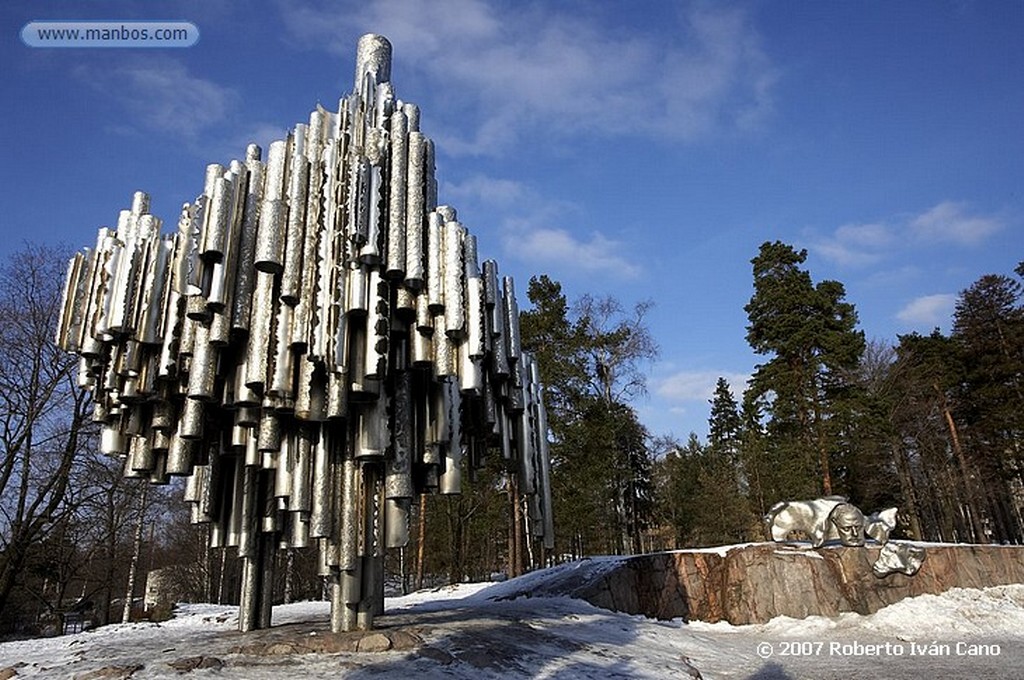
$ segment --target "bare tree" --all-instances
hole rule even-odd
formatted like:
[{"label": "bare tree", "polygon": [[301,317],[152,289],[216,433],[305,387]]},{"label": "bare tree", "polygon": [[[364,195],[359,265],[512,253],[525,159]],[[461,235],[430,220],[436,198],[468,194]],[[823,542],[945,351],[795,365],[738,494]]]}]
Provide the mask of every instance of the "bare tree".
[{"label": "bare tree", "polygon": [[586,350],[592,364],[591,386],[595,393],[607,403],[626,403],[646,393],[646,379],[643,363],[656,359],[659,349],[643,319],[654,304],[649,301],[637,303],[631,312],[627,312],[618,300],[609,296],[600,298],[588,294],[582,296],[574,305],[574,311],[589,343]]},{"label": "bare tree", "polygon": [[64,500],[75,458],[87,438],[91,405],[89,394],[76,385],[74,359],[62,353],[52,342],[59,312],[64,260],[56,250],[29,245],[0,265],[0,612],[4,608],[32,548],[44,540],[70,510]]}]

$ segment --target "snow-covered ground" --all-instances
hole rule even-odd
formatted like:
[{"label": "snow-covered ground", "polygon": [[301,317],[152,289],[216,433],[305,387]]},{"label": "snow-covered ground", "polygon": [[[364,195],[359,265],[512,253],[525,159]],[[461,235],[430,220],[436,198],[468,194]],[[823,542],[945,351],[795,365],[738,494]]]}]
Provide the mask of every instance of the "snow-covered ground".
[{"label": "snow-covered ground", "polygon": [[[236,609],[222,605],[181,605],[175,618],[166,622],[113,625],[77,635],[0,644],[0,669],[14,667],[20,677],[75,678],[106,667],[109,677],[154,678],[179,678],[183,674],[169,664],[189,657],[213,659],[213,667],[191,670],[188,677],[247,678],[353,678],[376,677],[435,678],[527,677],[532,678],[814,678],[1024,678],[1024,584],[982,589],[960,589],[908,599],[867,616],[845,614],[833,619],[818,617],[797,620],[781,617],[764,624],[740,626],[718,623],[659,621],[601,610],[582,601],[552,594],[558,581],[586,578],[610,565],[612,560],[586,560],[499,583],[471,584],[435,589],[386,600],[386,613],[375,622],[384,631],[406,630],[422,639],[422,644],[406,650],[365,653],[254,655],[236,651],[261,633],[243,635],[236,632]],[[309,602],[275,607],[273,635],[299,641],[326,633],[329,609],[326,602]]]}]

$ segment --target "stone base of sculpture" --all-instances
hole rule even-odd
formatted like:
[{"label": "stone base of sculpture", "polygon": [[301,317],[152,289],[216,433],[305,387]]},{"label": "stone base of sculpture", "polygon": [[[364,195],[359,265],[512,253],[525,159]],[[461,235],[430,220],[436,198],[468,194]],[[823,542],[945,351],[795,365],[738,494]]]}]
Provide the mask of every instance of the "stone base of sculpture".
[{"label": "stone base of sculpture", "polygon": [[[909,597],[941,593],[952,588],[980,588],[1024,582],[1024,546],[926,544],[891,540],[884,547],[870,543],[862,547],[849,547],[834,543],[813,551],[805,545],[790,545],[770,542],[625,557],[610,569],[606,563],[594,560],[594,573],[580,580],[578,574],[586,571],[586,563],[568,573],[560,592],[585,599],[598,607],[655,618],[729,622],[735,625],[766,622],[776,617],[836,616],[846,611],[866,615]],[[890,546],[895,550],[926,549],[928,557],[913,577],[897,571],[880,580],[873,571],[882,551]]]}]

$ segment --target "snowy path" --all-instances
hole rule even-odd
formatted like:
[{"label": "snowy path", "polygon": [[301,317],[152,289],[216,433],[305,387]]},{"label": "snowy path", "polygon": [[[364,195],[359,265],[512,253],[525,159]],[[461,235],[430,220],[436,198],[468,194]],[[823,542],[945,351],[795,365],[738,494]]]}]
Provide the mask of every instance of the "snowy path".
[{"label": "snowy path", "polygon": [[[0,669],[17,665],[18,677],[72,678],[104,667],[138,668],[131,679],[183,677],[168,663],[186,657],[217,657],[224,667],[193,670],[187,677],[248,678],[532,678],[816,678],[1005,678],[1024,677],[1024,584],[976,590],[956,589],[941,595],[912,598],[866,617],[847,613],[837,618],[775,619],[765,624],[744,626],[653,620],[606,611],[564,596],[504,599],[524,589],[543,591],[545,576],[533,575],[506,584],[472,584],[417,593],[387,600],[387,613],[376,622],[386,630],[403,629],[417,634],[424,642],[415,650],[372,653],[304,654],[258,657],[229,651],[251,639],[236,632],[235,608],[210,605],[186,605],[175,619],[161,624],[116,625],[72,636],[0,644]],[[326,631],[328,604],[316,602],[275,607],[275,633],[301,639]],[[988,652],[985,656],[966,656],[965,652]]]}]

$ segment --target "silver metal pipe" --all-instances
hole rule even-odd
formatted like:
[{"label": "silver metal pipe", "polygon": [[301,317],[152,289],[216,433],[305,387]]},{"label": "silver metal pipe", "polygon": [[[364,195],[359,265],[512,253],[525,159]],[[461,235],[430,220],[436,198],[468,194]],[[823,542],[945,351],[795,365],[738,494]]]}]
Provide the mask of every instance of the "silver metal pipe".
[{"label": "silver metal pipe", "polygon": [[286,198],[286,179],[288,168],[289,141],[285,140],[277,140],[270,144],[268,154],[264,190],[264,201],[279,201]]},{"label": "silver metal pipe", "polygon": [[474,359],[482,359],[486,353],[486,346],[485,342],[486,328],[485,319],[486,311],[484,297],[484,280],[479,276],[466,278],[466,294],[465,299],[466,303],[465,326],[466,330],[465,343],[467,355]]},{"label": "silver metal pipe", "polygon": [[214,398],[214,391],[218,353],[216,347],[209,342],[209,325],[198,322],[196,329],[194,352],[190,366],[187,396],[193,400],[210,400]]},{"label": "silver metal pipe", "polygon": [[385,548],[401,548],[407,546],[410,538],[409,526],[411,510],[411,498],[403,497],[399,498],[387,498],[385,502],[385,520],[384,524],[386,533]]},{"label": "silver metal pipe", "polygon": [[388,363],[388,350],[390,335],[390,284],[383,278],[378,270],[374,269],[369,272],[368,282],[369,302],[366,320],[366,341],[364,374],[367,379],[382,380],[387,377]]},{"label": "silver metal pipe", "polygon": [[405,268],[405,285],[417,292],[424,284],[424,240],[423,228],[426,217],[424,187],[425,141],[424,135],[416,131],[410,119],[408,140],[406,181]]},{"label": "silver metal pipe", "polygon": [[442,443],[444,458],[442,466],[442,471],[439,481],[441,494],[461,494],[462,464],[463,452],[461,430],[461,397],[456,385],[451,380],[443,382],[443,393],[444,417],[447,422],[447,438]]},{"label": "silver metal pipe", "polygon": [[245,189],[243,215],[240,227],[238,249],[238,262],[234,284],[235,288],[232,304],[231,322],[232,328],[241,331],[247,331],[249,327],[250,306],[256,278],[256,271],[254,267],[256,244],[260,219],[260,211],[263,197],[264,165],[259,161],[260,149],[255,144],[248,147],[246,165],[247,175]]},{"label": "silver metal pipe", "polygon": [[269,369],[269,382],[266,388],[266,395],[289,398],[294,395],[293,372],[294,364],[293,360],[294,356],[291,348],[290,339],[293,311],[293,307],[286,304],[280,304],[274,326],[274,337],[272,365]]},{"label": "silver metal pipe", "polygon": [[[382,173],[382,168],[371,160],[368,172],[368,196],[366,226],[367,225],[366,240],[359,252],[359,263],[375,266],[380,264],[382,259],[382,241],[386,235],[386,225],[382,225],[382,204],[385,200],[386,193]],[[367,145],[367,150],[376,150],[378,142],[376,135]]]},{"label": "silver metal pipe", "polygon": [[275,274],[280,273],[283,269],[288,218],[288,204],[281,199],[265,199],[262,204],[254,258],[254,266],[260,272]]},{"label": "silver metal pipe", "polygon": [[424,155],[424,198],[425,202],[424,206],[425,212],[434,211],[438,204],[438,185],[435,174],[435,150],[433,141],[428,138],[425,140]]},{"label": "silver metal pipe", "polygon": [[173,432],[170,437],[170,444],[168,450],[166,472],[170,475],[184,476],[192,474],[194,451],[197,445],[195,440],[182,437],[179,432]]},{"label": "silver metal pipe", "polygon": [[385,475],[384,482],[385,496],[390,499],[405,498],[412,498],[415,494],[412,475],[413,443],[413,430],[414,426],[412,374],[407,370],[402,370],[395,377],[394,396],[392,400],[391,437],[390,451],[385,463]]},{"label": "silver metal pipe", "polygon": [[390,42],[383,36],[375,34],[362,35],[357,43],[354,84],[354,89],[366,98],[370,93],[365,90],[367,84],[376,85],[390,80],[391,72],[392,47]]},{"label": "silver metal pipe", "polygon": [[406,266],[406,223],[408,167],[408,122],[403,109],[398,109],[390,116],[390,170],[388,203],[386,267],[384,274],[388,279],[399,280],[405,278]]},{"label": "silver metal pipe", "polygon": [[436,211],[427,214],[427,254],[426,287],[428,302],[431,314],[437,314],[444,311],[444,251],[443,240],[444,218]]},{"label": "silver metal pipe", "polygon": [[444,223],[443,236],[444,262],[443,267],[443,296],[445,320],[445,334],[456,340],[462,339],[465,335],[464,266],[463,255],[466,230],[459,222],[452,220]]},{"label": "silver metal pipe", "polygon": [[76,351],[81,347],[77,337],[72,340],[73,332],[72,316],[81,308],[81,297],[79,293],[85,274],[88,258],[88,248],[85,254],[77,253],[69,260],[63,290],[57,328],[55,332],[55,345],[66,351]]},{"label": "silver metal pipe", "polygon": [[246,373],[245,384],[254,389],[261,390],[266,380],[269,347],[271,339],[271,330],[274,312],[274,303],[273,299],[274,281],[273,273],[257,272],[250,319],[250,332],[248,340],[246,358]]},{"label": "silver metal pipe", "polygon": [[310,535],[315,538],[323,538],[332,534],[332,500],[331,495],[333,478],[329,462],[330,453],[327,446],[330,441],[329,435],[324,430],[318,438],[314,438],[311,442],[312,467],[311,472],[311,480]]},{"label": "silver metal pipe", "polygon": [[432,337],[432,341],[434,352],[434,373],[439,379],[457,375],[457,358],[455,342],[447,331],[445,314],[441,313],[434,317],[434,333]]},{"label": "silver metal pipe", "polygon": [[294,307],[301,298],[301,291],[304,244],[306,233],[306,204],[310,173],[309,165],[299,146],[305,138],[305,126],[298,125],[295,132],[296,150],[292,157],[292,169],[289,177],[288,196],[289,211],[286,226],[285,255],[282,275],[280,296],[283,302]]},{"label": "silver metal pipe", "polygon": [[505,276],[503,280],[504,296],[505,324],[507,331],[507,353],[510,362],[515,362],[519,360],[521,353],[521,347],[519,317],[519,312],[515,292],[513,276]]},{"label": "silver metal pipe", "polygon": [[222,260],[229,243],[230,226],[234,216],[233,212],[235,196],[233,181],[221,174],[213,181],[213,192],[209,200],[208,214],[202,239],[203,249],[201,255],[205,258],[216,262]]}]

